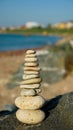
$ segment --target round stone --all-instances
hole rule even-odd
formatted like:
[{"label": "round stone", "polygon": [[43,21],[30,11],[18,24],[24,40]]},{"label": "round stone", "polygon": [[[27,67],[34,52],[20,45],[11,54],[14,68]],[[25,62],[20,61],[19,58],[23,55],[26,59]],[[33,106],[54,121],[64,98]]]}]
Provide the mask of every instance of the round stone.
[{"label": "round stone", "polygon": [[23,110],[19,109],[16,113],[16,116],[19,121],[26,124],[37,124],[43,121],[45,117],[45,113],[43,111],[39,110],[34,110],[36,111],[32,110]]},{"label": "round stone", "polygon": [[29,74],[27,75],[34,74],[39,74],[39,72],[37,71],[24,71],[24,74]]},{"label": "round stone", "polygon": [[37,62],[37,58],[35,57],[31,57],[33,58],[26,58],[24,59],[26,63],[27,62]]},{"label": "round stone", "polygon": [[23,65],[28,66],[34,66],[32,67],[37,66],[38,66],[38,63],[34,62],[27,62]]},{"label": "round stone", "polygon": [[24,80],[35,78],[40,76],[39,75],[31,74],[33,75],[28,75],[24,74],[23,77]]},{"label": "round stone", "polygon": [[37,84],[41,82],[41,78],[33,78],[35,79],[30,79],[22,81],[21,84]]},{"label": "round stone", "polygon": [[20,95],[25,96],[32,96],[36,95],[36,91],[32,89],[22,89],[21,93],[20,94]]},{"label": "round stone", "polygon": [[26,88],[29,89],[27,88],[32,89],[39,88],[40,86],[40,84],[31,84],[27,85],[20,85],[20,88]]},{"label": "round stone", "polygon": [[37,52],[33,50],[28,50],[27,49],[26,54],[35,54]]},{"label": "round stone", "polygon": [[24,71],[40,71],[40,68],[38,67],[24,67]]},{"label": "round stone", "polygon": [[19,108],[24,110],[25,109],[30,109],[34,110],[39,109],[44,105],[45,101],[45,99],[41,96],[19,96],[21,97],[17,97],[15,101],[16,106]]}]

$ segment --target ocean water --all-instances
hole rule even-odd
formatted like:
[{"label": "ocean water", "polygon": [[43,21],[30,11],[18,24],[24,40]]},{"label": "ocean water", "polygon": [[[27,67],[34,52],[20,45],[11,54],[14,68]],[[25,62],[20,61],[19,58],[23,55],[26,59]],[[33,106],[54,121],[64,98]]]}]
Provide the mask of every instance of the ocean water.
[{"label": "ocean water", "polygon": [[61,37],[53,36],[46,36],[38,35],[26,36],[22,35],[10,34],[0,34],[0,51],[16,50],[29,49],[33,48],[37,48],[50,44],[54,45],[57,41],[61,39]]}]

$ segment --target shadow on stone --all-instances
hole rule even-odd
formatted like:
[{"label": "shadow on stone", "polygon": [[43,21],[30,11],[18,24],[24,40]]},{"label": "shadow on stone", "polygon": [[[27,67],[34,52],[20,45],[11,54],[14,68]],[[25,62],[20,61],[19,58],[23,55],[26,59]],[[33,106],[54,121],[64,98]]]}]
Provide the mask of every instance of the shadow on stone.
[{"label": "shadow on stone", "polygon": [[17,109],[16,105],[12,111],[6,110],[4,110],[0,111],[0,120],[3,120],[9,116],[13,114],[17,111],[18,107]]},{"label": "shadow on stone", "polygon": [[46,115],[46,119],[49,115],[51,110],[55,108],[58,104],[60,99],[61,99],[62,96],[60,95],[54,98],[49,101],[47,100],[42,108],[42,109],[45,113]]},{"label": "shadow on stone", "polygon": [[36,125],[27,125],[18,121],[16,118],[15,113],[13,114],[11,114],[6,118],[4,120],[0,120],[0,130],[73,130],[73,93],[67,93],[69,94],[65,94],[61,96],[59,96],[49,101],[49,100],[47,101],[42,109],[46,114],[47,115],[45,120],[42,122]]}]

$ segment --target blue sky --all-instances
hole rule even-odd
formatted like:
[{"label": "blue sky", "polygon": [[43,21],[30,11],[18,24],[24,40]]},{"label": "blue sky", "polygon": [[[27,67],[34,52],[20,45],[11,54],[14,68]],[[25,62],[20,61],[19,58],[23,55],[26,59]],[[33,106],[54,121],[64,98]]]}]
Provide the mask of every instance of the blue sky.
[{"label": "blue sky", "polygon": [[73,20],[73,0],[0,0],[0,27],[2,26],[23,25],[27,22],[30,21],[34,21],[42,23],[46,25],[49,23],[53,23],[51,24],[57,23],[61,21],[64,21]]}]

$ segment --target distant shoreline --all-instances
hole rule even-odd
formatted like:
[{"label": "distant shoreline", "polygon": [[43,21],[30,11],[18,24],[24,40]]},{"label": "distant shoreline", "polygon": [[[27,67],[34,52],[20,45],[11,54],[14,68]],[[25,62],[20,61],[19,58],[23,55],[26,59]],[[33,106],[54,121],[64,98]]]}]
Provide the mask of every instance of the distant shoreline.
[{"label": "distant shoreline", "polygon": [[7,33],[9,32],[0,32],[0,34],[11,34],[12,36],[12,34],[16,35],[29,36],[35,35],[36,37],[36,35],[43,36],[53,36],[62,37],[62,39],[60,39],[57,43],[56,41],[56,45],[60,45],[67,41],[68,41],[69,38],[71,41],[71,39],[73,36],[73,35],[67,34],[56,34],[52,33],[46,34],[45,35],[41,33],[31,34],[18,33],[13,33],[15,32],[11,33],[13,32],[9,33],[11,32]]},{"label": "distant shoreline", "polygon": [[44,36],[55,36],[60,37],[64,37],[64,35],[60,34],[55,34],[51,33],[47,34],[39,33],[33,34],[35,33],[31,34],[27,34],[21,33],[16,33],[12,32],[14,33],[10,32],[12,33],[8,32],[10,33],[6,32],[0,32],[0,34],[10,34],[19,35],[26,36],[30,36],[34,35],[37,36],[35,35]]},{"label": "distant shoreline", "polygon": [[[51,33],[47,35],[39,34],[40,33],[36,34],[32,34],[29,36],[35,35],[48,36],[54,36],[61,37],[63,38],[59,40],[54,44],[58,46],[59,45],[61,45],[67,42],[69,42],[69,39],[70,41],[73,37],[73,35],[63,35],[51,34]],[[3,56],[8,56],[17,55],[21,55],[28,49],[23,49],[19,50],[12,50],[8,51],[10,50],[4,51],[0,51],[0,57]],[[17,35],[28,36],[30,35],[25,35],[22,33],[11,33],[5,32],[1,33],[0,31],[0,34],[12,34]],[[45,48],[50,45],[46,45],[38,48],[34,48],[34,50],[43,49],[41,48]]]},{"label": "distant shoreline", "polygon": [[55,36],[65,38],[71,36],[70,34],[60,34],[48,33],[49,34],[38,33],[34,34],[33,32],[33,34],[29,34],[25,33],[26,34],[19,32],[21,33],[8,32],[10,33],[6,32],[0,32],[0,34],[11,34],[12,36],[12,34],[16,35],[29,36],[35,35],[36,37],[36,35],[43,36]]},{"label": "distant shoreline", "polygon": [[[30,36],[23,36],[23,34],[16,34],[12,33],[14,34],[10,33],[4,33],[0,34],[1,35],[0,39],[0,43],[4,43],[2,44],[0,44],[2,46],[2,50],[0,47],[0,52],[4,52],[7,51],[5,52],[10,51],[19,50],[23,50],[23,47],[26,51],[26,49],[37,48],[35,49],[40,48],[47,46],[49,45],[47,44],[55,44],[56,42],[56,41],[60,39],[60,37],[51,35],[52,36],[48,35],[44,36],[39,34],[35,34]],[[9,44],[5,44],[6,40],[7,42]],[[7,40],[8,38],[11,40]]]}]

